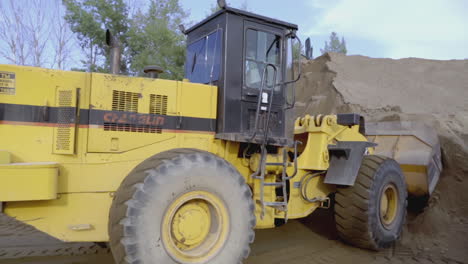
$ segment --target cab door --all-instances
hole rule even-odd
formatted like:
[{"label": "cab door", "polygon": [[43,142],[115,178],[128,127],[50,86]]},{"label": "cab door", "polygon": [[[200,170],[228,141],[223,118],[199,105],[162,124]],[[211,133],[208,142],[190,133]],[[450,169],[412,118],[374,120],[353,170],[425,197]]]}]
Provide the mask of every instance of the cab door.
[{"label": "cab door", "polygon": [[[257,98],[261,85],[264,71],[267,64],[273,64],[277,70],[276,77],[276,84],[280,84],[283,79],[283,43],[284,33],[282,29],[277,28],[245,20],[244,25],[244,59],[242,99],[251,102],[257,102]],[[271,89],[274,89],[273,104],[281,105],[284,100],[282,85],[273,85],[274,71],[273,67],[267,67],[265,81],[264,92],[271,93]]]},{"label": "cab door", "polygon": [[[269,120],[269,137],[284,137],[284,91],[282,83],[283,77],[284,29],[277,28],[256,22],[244,20],[244,46],[243,63],[242,106],[242,114],[244,121],[242,123],[242,130],[248,133],[253,133],[263,131],[265,122],[268,117],[267,113],[268,111],[267,107],[272,99],[272,105]],[[257,113],[257,104],[259,100],[263,103],[259,113]],[[262,94],[260,94],[262,83],[263,73],[267,74],[265,75]],[[270,64],[275,67],[267,66]]]}]

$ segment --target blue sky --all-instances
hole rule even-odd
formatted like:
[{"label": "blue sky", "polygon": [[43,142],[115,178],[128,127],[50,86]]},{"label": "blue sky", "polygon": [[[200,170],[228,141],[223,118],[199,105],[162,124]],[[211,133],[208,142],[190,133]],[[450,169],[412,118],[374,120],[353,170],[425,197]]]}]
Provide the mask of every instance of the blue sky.
[{"label": "blue sky", "polygon": [[[430,59],[468,59],[468,0],[226,0],[231,6],[236,7],[247,5],[247,9],[252,12],[290,22],[299,25],[299,35],[304,42],[307,37],[311,37],[315,57],[320,55],[320,50],[333,30],[346,39],[349,56],[357,54],[378,58],[395,58],[416,57]],[[56,67],[53,60],[54,32],[64,10],[60,0],[10,0],[20,9],[24,12],[22,21],[35,25],[34,18],[42,11],[53,24],[49,33],[39,35],[43,38],[49,38],[48,43],[42,55],[43,67],[52,68]],[[186,22],[187,26],[199,21],[207,16],[211,7],[215,6],[217,0],[179,0],[182,6],[189,14]],[[76,36],[72,35],[71,41],[67,43],[69,51],[64,68],[81,67],[80,61],[83,57],[83,53],[76,41]],[[150,0],[124,0],[131,5],[131,12],[139,8],[146,9]],[[12,14],[5,11],[10,1],[0,0],[0,24],[4,21],[1,14]],[[7,41],[0,39],[0,54],[10,54],[7,45]],[[0,64],[12,62],[0,56]],[[14,29],[11,34],[16,34]]]},{"label": "blue sky", "polygon": [[[468,58],[468,0],[303,0],[228,0],[231,6],[238,7],[245,3],[249,11],[271,17],[294,23],[299,25],[299,34],[303,40],[310,36],[314,47],[314,56],[318,56],[331,31],[336,31],[340,36],[344,36],[347,43],[348,54],[358,54],[373,57],[402,58],[407,57],[417,57],[431,59],[463,59]],[[180,0],[183,7],[190,12],[190,21],[198,21],[206,17],[210,6],[214,6],[215,0]]]}]

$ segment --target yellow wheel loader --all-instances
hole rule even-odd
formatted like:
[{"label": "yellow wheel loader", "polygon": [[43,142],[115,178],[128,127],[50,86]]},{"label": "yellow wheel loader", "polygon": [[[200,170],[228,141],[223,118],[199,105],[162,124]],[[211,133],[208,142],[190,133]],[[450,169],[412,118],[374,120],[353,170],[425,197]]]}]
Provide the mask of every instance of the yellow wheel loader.
[{"label": "yellow wheel loader", "polygon": [[345,242],[361,247],[375,250],[390,246],[400,235],[405,220],[407,195],[427,196],[432,192],[441,170],[440,151],[436,135],[418,135],[410,124],[373,124],[367,127],[360,115],[351,113],[294,117],[294,83],[300,76],[299,62],[293,56],[293,41],[297,41],[296,25],[224,6],[220,10],[184,32],[188,36],[184,81],[157,79],[158,67],[145,68],[151,77],[145,78],[95,73],[71,72],[0,64],[0,200],[3,212],[63,241],[109,242],[116,263],[239,263],[248,257],[255,229],[272,228],[293,219],[306,217],[319,208],[334,208],[338,233]]}]

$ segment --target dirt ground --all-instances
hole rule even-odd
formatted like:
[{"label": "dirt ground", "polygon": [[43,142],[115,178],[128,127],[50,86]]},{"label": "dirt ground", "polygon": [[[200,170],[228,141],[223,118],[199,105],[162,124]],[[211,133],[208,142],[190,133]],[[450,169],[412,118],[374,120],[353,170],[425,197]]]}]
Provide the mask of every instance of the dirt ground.
[{"label": "dirt ground", "polygon": [[[399,243],[390,249],[379,252],[358,249],[347,245],[338,240],[334,226],[334,220],[330,210],[319,210],[311,216],[300,221],[294,220],[290,221],[285,225],[275,229],[261,230],[256,230],[256,238],[250,256],[245,263],[250,264],[266,263],[278,264],[282,263],[301,264],[318,264],[347,263],[351,261],[359,263],[373,263],[377,264],[392,263],[464,263],[466,262],[434,254],[429,250],[419,252],[411,250]],[[91,243],[63,243],[22,224],[2,216],[0,219],[2,227],[0,229],[0,264],[83,264],[87,263],[96,264],[114,264],[110,250]]]},{"label": "dirt ground", "polygon": [[[362,114],[369,121],[401,120],[419,120],[435,128],[441,141],[443,155],[444,171],[427,207],[421,213],[409,213],[402,239],[392,248],[379,252],[374,252],[358,249],[344,244],[338,240],[334,226],[333,215],[330,210],[319,210],[309,217],[300,221],[290,221],[284,226],[269,230],[257,230],[251,253],[246,263],[311,263],[432,263],[468,263],[468,77],[468,60],[438,61],[411,58],[398,60],[384,59],[373,59],[361,56],[347,56],[336,54],[327,54],[312,61],[304,62],[303,77],[297,87],[297,115],[353,112]],[[106,246],[89,243],[63,243],[0,215],[0,263],[113,263],[112,257]]]}]

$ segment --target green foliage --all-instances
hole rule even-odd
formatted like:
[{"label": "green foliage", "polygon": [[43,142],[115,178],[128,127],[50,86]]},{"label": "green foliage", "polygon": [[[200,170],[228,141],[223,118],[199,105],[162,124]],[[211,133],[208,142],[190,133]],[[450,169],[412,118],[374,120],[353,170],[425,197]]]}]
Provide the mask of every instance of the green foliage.
[{"label": "green foliage", "polygon": [[[105,42],[105,30],[109,29],[114,35],[118,36],[124,48],[126,45],[126,34],[128,30],[128,8],[123,0],[63,0],[63,3],[66,8],[65,20],[69,23],[71,29],[77,36],[80,46],[86,53],[86,59],[83,63],[85,68],[89,71],[97,71],[106,72],[109,68],[109,63],[108,48]],[[122,55],[121,72],[127,72],[127,56]],[[104,58],[104,63],[99,62]]]},{"label": "green foliage", "polygon": [[325,44],[324,49],[321,49],[321,53],[323,54],[327,52],[333,52],[346,54],[347,52],[346,43],[343,37],[341,39],[341,41],[340,41],[336,32],[332,32],[330,36],[329,42],[325,41]]},{"label": "green foliage", "polygon": [[166,71],[160,75],[161,78],[174,79],[182,79],[184,75],[183,67],[185,59],[185,37],[178,28],[178,25],[182,23],[187,14],[182,8],[177,0],[153,0],[150,4],[148,11],[144,13],[138,12],[132,20],[130,24],[130,29],[128,33],[128,48],[129,54],[132,59],[130,66],[131,71],[141,76],[144,66],[151,65],[158,65]]},{"label": "green foliage", "polygon": [[81,47],[86,53],[86,59],[83,63],[83,67],[89,71],[108,72],[110,63],[109,48],[105,42],[105,30],[109,29],[113,35],[118,36],[122,47],[122,51],[120,71],[127,74],[142,75],[144,67],[150,65],[158,65],[166,71],[159,77],[171,79],[182,79],[185,56],[185,36],[178,30],[178,25],[182,23],[187,14],[180,5],[178,0],[150,0],[149,8],[144,11],[138,9],[133,17],[129,17],[129,7],[124,0],[62,0],[67,10],[65,18],[70,25],[71,29],[77,36]]}]

